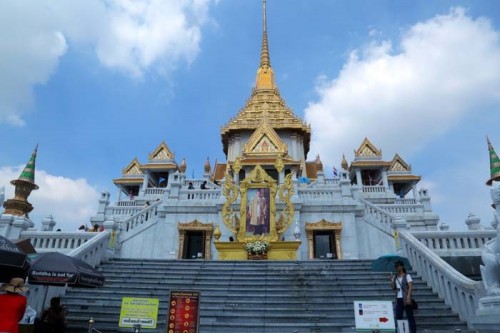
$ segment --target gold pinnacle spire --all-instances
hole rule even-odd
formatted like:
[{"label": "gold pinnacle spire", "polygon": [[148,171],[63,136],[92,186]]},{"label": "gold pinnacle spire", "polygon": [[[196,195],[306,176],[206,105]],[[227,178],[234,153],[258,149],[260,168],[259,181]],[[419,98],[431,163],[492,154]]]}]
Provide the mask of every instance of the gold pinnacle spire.
[{"label": "gold pinnacle spire", "polygon": [[267,13],[266,0],[263,0],[263,30],[262,47],[260,59],[260,63],[259,68],[257,72],[256,87],[258,89],[275,89],[274,74],[271,67],[269,49],[268,45],[267,26]]}]

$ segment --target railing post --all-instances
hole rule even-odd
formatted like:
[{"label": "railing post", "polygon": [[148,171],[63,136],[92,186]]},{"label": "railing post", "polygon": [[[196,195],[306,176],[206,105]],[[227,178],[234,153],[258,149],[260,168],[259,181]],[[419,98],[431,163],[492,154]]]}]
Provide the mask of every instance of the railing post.
[{"label": "railing post", "polygon": [[92,333],[93,332],[94,324],[94,319],[92,317],[89,319],[88,328],[88,333]]}]

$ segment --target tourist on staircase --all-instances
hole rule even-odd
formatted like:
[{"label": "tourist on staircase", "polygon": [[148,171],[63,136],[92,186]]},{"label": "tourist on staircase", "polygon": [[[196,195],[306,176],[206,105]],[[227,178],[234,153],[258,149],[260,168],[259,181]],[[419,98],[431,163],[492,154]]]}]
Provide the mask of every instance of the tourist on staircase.
[{"label": "tourist on staircase", "polygon": [[409,324],[410,333],[416,333],[416,324],[413,311],[412,299],[413,287],[413,281],[411,277],[407,272],[402,261],[397,261],[395,265],[396,272],[396,276],[391,275],[391,286],[393,290],[396,294],[396,320],[403,320],[403,312],[406,312],[407,319]]}]

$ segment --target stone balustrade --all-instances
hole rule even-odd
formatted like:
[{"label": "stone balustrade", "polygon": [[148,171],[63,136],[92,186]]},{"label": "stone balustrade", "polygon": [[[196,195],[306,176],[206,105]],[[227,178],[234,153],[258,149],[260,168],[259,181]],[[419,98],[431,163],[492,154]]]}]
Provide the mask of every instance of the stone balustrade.
[{"label": "stone balustrade", "polygon": [[325,184],[331,186],[335,186],[339,185],[340,181],[340,179],[338,178],[326,178],[325,180]]},{"label": "stone balustrade", "polygon": [[191,190],[187,189],[182,189],[179,193],[179,199],[184,200],[215,200],[219,198],[221,193],[221,189],[208,189],[204,190],[198,189]]},{"label": "stone balustrade", "polygon": [[184,182],[183,187],[186,187],[186,189],[189,185],[189,183],[192,183],[194,188],[196,189],[200,189],[201,184],[205,181],[207,181],[207,187],[210,189],[218,189],[221,187],[216,184],[206,179],[185,179]]},{"label": "stone balustrade", "polygon": [[[332,200],[336,197],[340,197],[340,193],[341,192],[336,192],[336,191],[332,189],[320,188],[298,188],[298,195],[301,199],[305,200],[312,199],[316,200],[319,199],[328,200]],[[337,196],[335,193],[339,193]]]},{"label": "stone balustrade", "polygon": [[385,193],[387,192],[387,188],[384,186],[363,186],[362,189],[363,192],[366,193]]},{"label": "stone balustrade", "polygon": [[436,253],[441,256],[481,256],[481,251],[485,243],[495,237],[496,237],[496,230],[470,230],[465,232],[440,232],[430,231],[412,232],[412,235],[427,247]]},{"label": "stone balustrade", "polygon": [[21,238],[25,239],[29,239],[32,245],[36,250],[38,252],[61,252],[67,254],[72,250],[81,246],[100,233],[88,232],[64,232],[42,231],[23,231],[21,234]]},{"label": "stone balustrade", "polygon": [[112,207],[108,207],[106,211],[106,215],[109,215],[117,217],[129,217],[135,214],[140,211],[143,207],[143,206],[123,207],[116,207],[110,206]]},{"label": "stone balustrade", "polygon": [[468,321],[474,316],[479,300],[485,293],[482,282],[474,281],[464,276],[447,263],[437,254],[425,245],[408,231],[399,231],[399,238],[402,254],[408,258],[413,267],[418,273],[445,301],[453,310],[459,314],[461,319]]},{"label": "stone balustrade", "polygon": [[131,207],[140,206],[141,204],[140,202],[133,200],[127,200],[123,201],[118,201],[116,204],[116,206],[123,207]]},{"label": "stone balustrade", "polygon": [[393,230],[392,230],[395,217],[388,212],[382,209],[368,201],[362,198],[359,198],[360,202],[364,204],[365,208],[365,213],[373,225],[387,234],[393,235]]},{"label": "stone balustrade", "polygon": [[413,205],[417,204],[417,200],[416,199],[404,198],[396,198],[395,203],[395,204],[406,205]]},{"label": "stone balustrade", "polygon": [[121,232],[129,232],[133,229],[145,223],[149,222],[157,216],[158,212],[158,208],[162,202],[159,200],[147,207],[142,209],[127,219],[121,222]]},{"label": "stone balustrade", "polygon": [[394,204],[379,204],[378,207],[382,209],[391,214],[402,215],[407,214],[424,213],[424,205],[420,204],[400,204],[396,203]]},{"label": "stone balustrade", "polygon": [[165,191],[165,188],[146,188],[144,192],[145,195],[163,195]]}]

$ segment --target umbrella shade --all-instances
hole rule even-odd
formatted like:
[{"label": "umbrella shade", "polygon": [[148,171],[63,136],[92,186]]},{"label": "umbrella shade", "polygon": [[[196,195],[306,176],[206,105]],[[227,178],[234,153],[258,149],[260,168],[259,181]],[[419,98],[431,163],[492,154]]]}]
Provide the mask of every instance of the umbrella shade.
[{"label": "umbrella shade", "polygon": [[79,259],[75,258],[56,252],[50,252],[38,255],[31,264],[28,274],[28,284],[34,284],[56,286],[62,286],[67,285],[73,287],[100,287],[104,285],[105,279],[103,275],[91,266]]},{"label": "umbrella shade", "polygon": [[0,282],[9,282],[11,278],[16,277],[25,278],[29,265],[27,260],[27,256],[20,248],[10,241],[0,235]]},{"label": "umbrella shade", "polygon": [[385,255],[376,259],[371,265],[372,271],[377,272],[391,272],[395,271],[395,266],[396,262],[400,261],[403,262],[404,266],[407,270],[412,270],[411,264],[410,263],[407,258],[395,255]]}]

